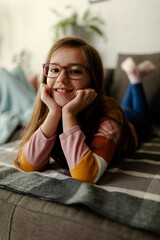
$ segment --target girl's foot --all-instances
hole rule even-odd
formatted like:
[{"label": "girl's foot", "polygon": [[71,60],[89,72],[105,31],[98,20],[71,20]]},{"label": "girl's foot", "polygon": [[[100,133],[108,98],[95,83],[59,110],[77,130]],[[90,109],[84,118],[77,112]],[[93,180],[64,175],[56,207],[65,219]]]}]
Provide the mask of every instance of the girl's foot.
[{"label": "girl's foot", "polygon": [[149,73],[151,73],[155,72],[157,68],[156,67],[151,61],[147,60],[146,60],[142,62],[138,65],[137,64],[138,72],[139,70],[140,74],[145,75]]},{"label": "girl's foot", "polygon": [[129,57],[127,58],[122,62],[121,67],[124,72],[125,70],[125,74],[126,73],[131,84],[133,84],[137,83],[142,82],[141,77],[135,62],[134,62],[133,58]]},{"label": "girl's foot", "polygon": [[130,82],[131,83],[133,84],[142,82],[142,78],[143,76],[156,71],[156,67],[151,61],[147,60],[144,61],[137,65],[131,57],[128,57],[122,62],[121,67],[125,72],[127,75]]}]

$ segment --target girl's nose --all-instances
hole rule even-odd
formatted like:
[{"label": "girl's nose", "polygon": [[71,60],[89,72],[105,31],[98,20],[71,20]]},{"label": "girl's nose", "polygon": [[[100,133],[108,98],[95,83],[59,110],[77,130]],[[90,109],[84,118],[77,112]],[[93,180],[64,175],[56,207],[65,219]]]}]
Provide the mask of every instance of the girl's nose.
[{"label": "girl's nose", "polygon": [[67,76],[66,73],[65,69],[62,69],[59,75],[56,80],[56,82],[63,83],[68,83],[68,81],[69,81]]}]

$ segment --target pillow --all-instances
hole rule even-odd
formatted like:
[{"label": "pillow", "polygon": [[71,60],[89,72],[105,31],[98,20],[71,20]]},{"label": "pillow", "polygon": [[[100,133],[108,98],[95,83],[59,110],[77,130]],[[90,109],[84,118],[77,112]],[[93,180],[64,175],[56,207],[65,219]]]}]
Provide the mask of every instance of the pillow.
[{"label": "pillow", "polygon": [[125,94],[129,82],[127,77],[125,73],[121,68],[121,64],[125,58],[131,56],[137,64],[145,60],[149,60],[153,62],[156,66],[158,70],[154,73],[149,74],[148,76],[144,76],[144,82],[143,80],[144,89],[148,103],[152,123],[160,123],[160,113],[159,109],[160,99],[160,53],[155,53],[153,54],[119,54],[118,59],[117,66],[114,73],[112,85],[111,86],[109,95],[113,97],[120,103],[122,102],[124,94]]}]

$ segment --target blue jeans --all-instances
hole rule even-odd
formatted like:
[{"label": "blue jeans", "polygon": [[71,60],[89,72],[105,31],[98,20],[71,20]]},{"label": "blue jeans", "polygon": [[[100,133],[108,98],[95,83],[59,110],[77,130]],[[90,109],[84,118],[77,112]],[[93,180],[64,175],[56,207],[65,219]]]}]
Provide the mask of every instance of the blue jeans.
[{"label": "blue jeans", "polygon": [[136,130],[138,136],[140,140],[141,140],[148,135],[150,125],[149,120],[148,106],[144,91],[142,83],[138,83],[136,84],[131,84],[129,85],[125,95],[122,103],[121,106],[128,121],[132,123]]}]

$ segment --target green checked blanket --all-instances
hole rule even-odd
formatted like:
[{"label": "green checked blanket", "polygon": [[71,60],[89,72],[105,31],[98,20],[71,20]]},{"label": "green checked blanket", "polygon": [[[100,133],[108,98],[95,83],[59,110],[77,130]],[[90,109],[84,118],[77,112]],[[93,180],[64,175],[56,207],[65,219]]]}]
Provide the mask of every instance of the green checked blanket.
[{"label": "green checked blanket", "polygon": [[43,172],[37,172],[27,173],[20,171],[13,167],[11,156],[15,142],[5,144],[0,146],[0,187],[11,191],[50,201],[52,201],[68,205],[75,204],[81,204],[86,206],[101,215],[112,220],[134,227],[150,231],[160,236],[160,127],[153,127],[151,136],[146,140],[132,156],[131,158],[124,158],[106,171],[104,175],[99,182],[95,185],[81,182],[70,177],[68,170],[59,169],[54,165],[49,169]]}]

